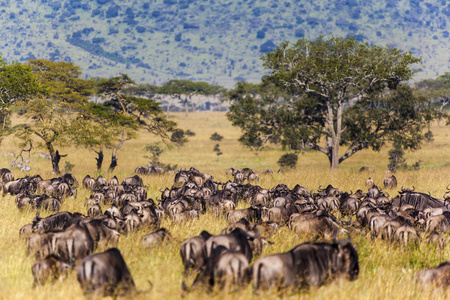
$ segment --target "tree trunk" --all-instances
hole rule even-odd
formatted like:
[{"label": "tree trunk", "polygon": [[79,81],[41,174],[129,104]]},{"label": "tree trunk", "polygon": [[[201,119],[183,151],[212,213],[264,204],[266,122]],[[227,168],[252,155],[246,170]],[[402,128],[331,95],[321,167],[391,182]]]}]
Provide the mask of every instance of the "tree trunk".
[{"label": "tree trunk", "polygon": [[185,113],[185,120],[189,119],[188,118],[188,104],[187,97],[184,101]]},{"label": "tree trunk", "polygon": [[171,102],[168,102],[166,112],[167,118],[169,118],[169,115]]},{"label": "tree trunk", "polygon": [[61,158],[67,156],[67,154],[65,155],[60,155],[58,150],[54,151],[53,145],[49,143],[47,143],[47,148],[51,157],[52,166],[53,172],[57,175],[59,175],[61,173],[59,167],[59,165]]},{"label": "tree trunk", "polygon": [[110,172],[114,171],[115,167],[118,165],[117,162],[117,158],[114,152],[114,150],[111,158],[111,162],[109,168],[109,172]]},{"label": "tree trunk", "polygon": [[101,171],[103,161],[104,157],[103,151],[102,150],[98,151],[95,151],[99,157],[95,158],[97,162],[97,170],[100,171]]}]

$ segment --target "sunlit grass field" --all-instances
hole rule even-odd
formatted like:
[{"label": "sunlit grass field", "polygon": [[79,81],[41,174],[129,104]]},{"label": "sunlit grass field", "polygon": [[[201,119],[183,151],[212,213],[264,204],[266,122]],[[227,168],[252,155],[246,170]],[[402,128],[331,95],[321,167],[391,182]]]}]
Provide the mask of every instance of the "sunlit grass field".
[{"label": "sunlit grass field", "polygon": [[[145,249],[142,245],[142,237],[153,230],[144,228],[137,232],[121,236],[118,246],[124,257],[139,291],[149,288],[148,279],[154,286],[150,293],[133,295],[133,298],[150,299],[177,299],[183,296],[187,299],[271,299],[276,298],[311,299],[447,299],[450,295],[442,291],[424,291],[414,285],[413,276],[419,270],[436,266],[441,262],[450,260],[450,246],[439,250],[423,241],[417,246],[402,247],[380,240],[372,240],[366,232],[352,233],[352,239],[357,245],[360,263],[360,277],[354,282],[336,280],[321,287],[299,292],[270,293],[254,295],[251,286],[235,291],[215,291],[209,295],[203,288],[187,294],[181,291],[183,269],[179,253],[180,244],[185,238],[198,235],[203,229],[217,235],[226,225],[225,218],[217,218],[205,213],[198,221],[174,226],[170,220],[164,219],[161,225],[171,232],[174,239],[155,249]],[[387,148],[379,153],[367,150],[356,154],[341,165],[338,172],[330,172],[327,158],[322,153],[312,152],[301,153],[296,170],[278,173],[277,161],[284,152],[277,146],[271,146],[260,152],[253,152],[241,146],[238,142],[240,132],[227,121],[224,113],[190,113],[188,121],[184,119],[184,114],[173,113],[170,118],[177,122],[181,128],[190,130],[196,133],[183,147],[175,147],[164,152],[160,159],[163,163],[177,164],[179,168],[187,169],[193,166],[223,182],[232,178],[225,175],[225,170],[230,167],[250,167],[258,173],[269,168],[275,171],[272,176],[260,174],[260,185],[268,189],[282,182],[292,189],[297,183],[313,191],[330,184],[344,191],[366,190],[364,183],[368,177],[372,177],[376,184],[382,185],[388,162]],[[35,215],[34,211],[19,212],[13,197],[8,195],[0,199],[0,299],[84,299],[74,271],[63,281],[32,289],[31,266],[35,259],[25,255],[25,241],[18,238],[18,231],[24,225],[30,223]],[[393,198],[401,186],[415,187],[417,191],[430,192],[433,197],[442,198],[450,181],[450,126],[438,128],[433,126],[434,142],[423,145],[421,150],[405,155],[409,164],[422,160],[420,171],[400,171],[396,174],[399,184],[398,188],[387,191]],[[144,146],[158,140],[143,131],[136,140],[127,141],[118,153],[118,166],[112,174],[103,171],[102,176],[108,179],[115,175],[121,180],[132,175],[136,166],[148,164]],[[69,155],[62,159],[60,167],[64,170],[65,160],[75,165],[72,172],[80,182],[86,174],[97,177],[95,153],[84,148],[60,147],[60,153]],[[283,226],[270,239],[274,244],[265,248],[262,255],[284,252],[301,243],[309,240],[309,236],[299,236]],[[39,149],[36,142],[31,155],[31,168],[30,175],[39,174],[45,179],[53,177],[50,161],[39,157],[39,152],[45,153],[45,149]],[[143,177],[150,198],[160,198],[160,190],[173,185],[173,175]],[[3,141],[0,150],[0,167],[10,168],[16,178],[27,175],[9,167],[12,157],[4,155],[7,151],[18,154],[17,140],[10,137]],[[60,211],[78,211],[86,214],[85,200],[90,194],[84,189],[79,187],[77,199],[67,198]],[[208,139],[215,132],[225,137],[220,143]],[[373,167],[376,171],[372,173],[358,173],[362,166]],[[103,170],[107,170],[111,153],[107,149]],[[218,158],[212,148],[218,143],[223,154]],[[187,279],[188,286],[195,278],[191,277]],[[50,214],[42,211],[42,217]],[[98,248],[96,253],[107,249]]]}]

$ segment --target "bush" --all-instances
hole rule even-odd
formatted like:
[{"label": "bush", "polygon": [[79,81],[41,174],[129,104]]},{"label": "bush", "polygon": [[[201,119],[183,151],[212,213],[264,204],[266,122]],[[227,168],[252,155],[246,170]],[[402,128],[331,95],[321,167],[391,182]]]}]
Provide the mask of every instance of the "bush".
[{"label": "bush", "polygon": [[150,160],[150,164],[154,166],[156,166],[160,165],[159,158],[164,151],[165,151],[160,142],[156,142],[156,143],[149,144],[143,149],[146,151],[150,152],[151,156],[143,156],[146,158]]},{"label": "bush", "polygon": [[197,133],[190,131],[189,129],[185,131],[185,134],[188,136],[195,136],[196,134]]},{"label": "bush", "polygon": [[210,139],[214,141],[221,141],[223,138],[223,136],[219,135],[216,131],[215,133],[211,135]]},{"label": "bush", "polygon": [[71,172],[73,169],[74,166],[76,166],[68,161],[65,162],[64,171],[67,173]]},{"label": "bush", "polygon": [[180,129],[178,129],[174,131],[171,136],[171,141],[178,145],[179,146],[183,146],[185,142],[189,141],[188,140],[185,135],[185,134],[184,130]]},{"label": "bush", "polygon": [[288,153],[281,156],[277,163],[282,168],[289,168],[294,169],[296,166],[298,159],[298,154],[296,153]]},{"label": "bush", "polygon": [[213,149],[214,153],[215,151],[217,156],[217,162],[219,159],[220,155],[222,155],[223,154],[220,149],[220,145],[218,144],[216,144]]}]

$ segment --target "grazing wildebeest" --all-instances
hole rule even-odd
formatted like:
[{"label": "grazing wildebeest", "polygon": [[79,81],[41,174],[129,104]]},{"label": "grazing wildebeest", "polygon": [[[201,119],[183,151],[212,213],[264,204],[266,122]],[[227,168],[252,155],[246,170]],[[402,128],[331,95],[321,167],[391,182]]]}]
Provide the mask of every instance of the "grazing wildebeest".
[{"label": "grazing wildebeest", "polygon": [[208,285],[209,290],[217,283],[220,289],[227,287],[236,287],[243,286],[250,281],[251,273],[251,269],[249,265],[249,262],[244,254],[238,251],[232,251],[223,246],[219,246],[214,248],[211,254],[208,258],[201,272],[199,273],[194,282],[192,288],[201,282],[209,284]]},{"label": "grazing wildebeest", "polygon": [[389,189],[393,188],[397,186],[397,180],[395,176],[394,175],[390,175],[392,176],[385,178],[383,182],[384,186],[384,188],[389,188]]},{"label": "grazing wildebeest", "polygon": [[144,236],[142,241],[145,248],[147,248],[160,245],[165,239],[169,239],[172,238],[169,232],[164,228],[161,228],[156,231],[145,236]]},{"label": "grazing wildebeest", "polygon": [[402,187],[400,192],[400,200],[401,204],[409,204],[413,206],[416,210],[421,211],[427,208],[437,208],[445,206],[445,201],[435,198],[431,197],[430,195],[418,192],[415,192],[415,188],[411,189],[405,189]]},{"label": "grazing wildebeest", "polygon": [[350,280],[357,279],[359,272],[359,265],[357,252],[349,239],[336,241],[332,243],[306,243],[297,246],[290,251],[285,253],[266,256],[259,259],[253,264],[253,286],[255,291],[259,289],[268,289],[273,286],[284,288],[288,287],[299,288],[310,286],[319,286],[325,283],[328,278],[333,277],[343,277]]},{"label": "grazing wildebeest", "polygon": [[61,260],[61,258],[53,254],[51,254],[42,259],[37,260],[32,266],[32,272],[34,280],[33,287],[37,285],[44,285],[50,277],[53,282],[62,276],[69,269],[70,265],[67,263]]},{"label": "grazing wildebeest", "polygon": [[438,267],[421,271],[417,273],[415,277],[416,283],[421,285],[424,288],[436,287],[437,288],[446,288],[450,287],[450,262],[443,262]]},{"label": "grazing wildebeest", "polygon": [[202,231],[199,236],[192,237],[187,239],[182,242],[180,249],[180,253],[183,263],[185,269],[184,274],[186,274],[189,268],[192,268],[194,272],[198,270],[204,265],[205,261],[203,254],[203,247],[205,243],[212,235],[206,231]]},{"label": "grazing wildebeest", "polygon": [[248,240],[250,239],[259,237],[259,232],[253,233],[245,231],[240,228],[237,228],[229,234],[214,236],[211,237],[205,242],[203,251],[205,259],[208,259],[214,249],[219,246],[223,246],[232,251],[239,251],[244,254],[248,261],[252,261],[252,251]]},{"label": "grazing wildebeest", "polygon": [[84,225],[81,220],[77,223],[72,225],[68,228],[62,232],[56,241],[52,241],[54,248],[55,253],[59,255],[62,259],[71,263],[72,264],[82,259],[93,252],[95,246],[94,241],[85,225]]},{"label": "grazing wildebeest", "polygon": [[61,212],[50,216],[46,218],[41,218],[37,215],[33,220],[33,231],[39,233],[57,230],[63,230],[74,224],[84,217],[77,213],[73,214],[69,212]]},{"label": "grazing wildebeest", "polygon": [[85,294],[90,294],[94,293],[95,296],[112,296],[123,295],[136,291],[135,285],[129,270],[120,252],[117,248],[112,248],[104,252],[91,255],[84,258],[78,266],[77,271],[77,278],[80,285]]}]

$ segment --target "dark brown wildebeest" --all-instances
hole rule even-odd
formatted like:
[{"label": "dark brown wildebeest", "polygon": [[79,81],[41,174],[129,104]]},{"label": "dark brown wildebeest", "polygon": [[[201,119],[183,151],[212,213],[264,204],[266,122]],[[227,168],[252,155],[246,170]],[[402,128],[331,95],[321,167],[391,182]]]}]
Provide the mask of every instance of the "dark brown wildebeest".
[{"label": "dark brown wildebeest", "polygon": [[227,213],[226,218],[229,223],[233,223],[237,222],[243,218],[248,220],[250,222],[256,221],[261,219],[261,207],[255,206],[251,206],[251,207],[244,209],[234,210]]},{"label": "dark brown wildebeest", "polygon": [[203,254],[203,247],[205,243],[212,235],[206,231],[202,231],[199,236],[192,237],[187,239],[182,242],[180,249],[180,253],[185,271],[184,269],[184,274],[188,274],[187,273],[190,267],[194,271],[198,271],[204,265],[205,261]]},{"label": "dark brown wildebeest", "polygon": [[437,208],[445,206],[445,201],[435,198],[431,197],[430,195],[418,192],[415,192],[415,188],[411,189],[405,189],[402,187],[400,193],[399,191],[400,197],[400,201],[401,205],[408,204],[412,205],[416,210],[421,211],[427,208]]},{"label": "dark brown wildebeest", "polygon": [[[245,255],[239,251],[232,251],[223,246],[219,246],[214,248],[201,271],[196,278],[192,286],[193,289],[198,283],[207,283],[209,290],[217,283],[221,290],[227,287],[237,287],[246,285],[250,281],[251,273],[251,269],[248,261]],[[182,287],[186,290],[184,282]]]},{"label": "dark brown wildebeest", "polygon": [[37,260],[32,266],[32,272],[34,280],[33,285],[33,289],[37,285],[43,285],[51,278],[52,282],[56,281],[59,278],[65,274],[68,270],[70,266],[69,264],[61,260],[61,258],[53,254],[51,254],[42,259]]},{"label": "dark brown wildebeest", "polygon": [[450,287],[450,262],[443,262],[438,267],[421,271],[416,274],[415,279],[417,284],[420,284],[424,288],[436,287],[437,288],[446,288]]},{"label": "dark brown wildebeest", "polygon": [[252,261],[252,251],[248,240],[259,237],[259,232],[254,233],[245,231],[239,228],[237,228],[229,234],[214,236],[210,237],[205,243],[203,248],[203,252],[205,260],[209,257],[214,249],[219,246],[223,246],[232,251],[239,251],[244,254],[248,261]]},{"label": "dark brown wildebeest", "polygon": [[62,232],[60,234],[57,239],[53,237],[52,244],[55,248],[53,250],[55,254],[59,255],[62,259],[69,262],[69,263],[74,264],[78,261],[82,259],[93,252],[95,247],[94,241],[85,225],[84,225],[81,220],[77,223],[72,225],[68,228]]},{"label": "dark brown wildebeest", "polygon": [[390,175],[392,176],[385,178],[383,182],[384,186],[384,188],[388,188],[391,189],[397,186],[397,180],[395,176],[394,175]]},{"label": "dark brown wildebeest", "polygon": [[253,286],[255,291],[261,289],[267,289],[276,285],[280,288],[284,288],[288,287],[299,288],[310,286],[319,286],[323,284],[331,277],[343,277],[350,280],[357,279],[359,272],[359,265],[357,252],[349,240],[341,240],[331,243],[307,243],[297,246],[290,251],[285,253],[266,256],[259,259],[253,264]]},{"label": "dark brown wildebeest", "polygon": [[135,285],[129,270],[120,252],[117,248],[112,248],[104,252],[85,257],[77,267],[77,279],[81,287],[85,294],[94,294],[94,296],[122,296],[131,292],[137,292]]},{"label": "dark brown wildebeest", "polygon": [[35,217],[33,221],[33,231],[41,233],[50,231],[59,230],[63,230],[76,223],[83,218],[80,214],[75,213],[73,214],[69,212],[61,212],[50,216],[46,218],[41,218],[38,216]]}]

